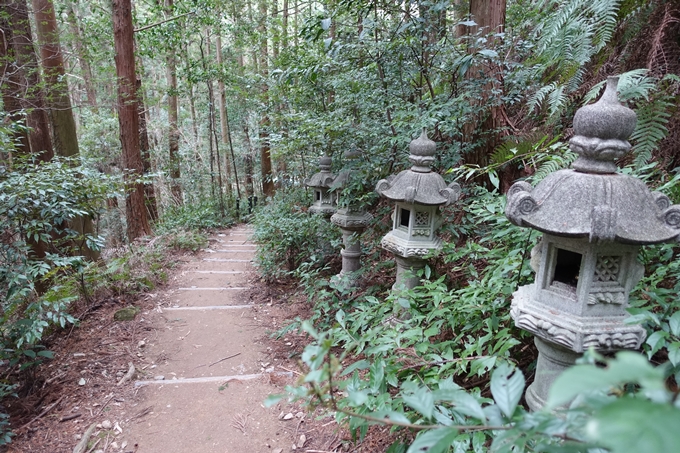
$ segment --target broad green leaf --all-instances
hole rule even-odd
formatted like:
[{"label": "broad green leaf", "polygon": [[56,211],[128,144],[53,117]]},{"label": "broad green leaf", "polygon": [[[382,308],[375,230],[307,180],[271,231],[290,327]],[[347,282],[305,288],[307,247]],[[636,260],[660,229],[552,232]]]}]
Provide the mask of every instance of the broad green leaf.
[{"label": "broad green leaf", "polygon": [[624,397],[606,406],[595,414],[594,418],[587,423],[586,434],[590,440],[610,449],[611,453],[662,453],[678,451],[680,444],[680,410],[675,408],[670,405],[654,403],[646,400]]},{"label": "broad green leaf", "polygon": [[550,390],[546,406],[547,410],[563,405],[574,399],[577,395],[597,391],[608,391],[614,386],[626,383],[637,383],[649,388],[657,388],[663,384],[663,370],[659,368],[654,368],[642,355],[628,351],[618,352],[615,359],[610,361],[607,368],[603,369],[590,365],[577,365],[563,372],[555,381]]},{"label": "broad green leaf", "polygon": [[665,341],[668,335],[666,331],[656,331],[650,335],[647,339],[645,343],[649,345],[651,349],[647,354],[651,357],[657,352],[665,345]]},{"label": "broad green leaf", "polygon": [[409,424],[412,422],[403,414],[405,413],[389,410],[384,410],[369,414],[373,417],[383,419],[388,419],[394,422],[401,423]]},{"label": "broad green leaf", "polygon": [[265,407],[268,408],[272,407],[285,398],[287,396],[284,394],[271,394],[265,399],[264,404]]},{"label": "broad green leaf", "polygon": [[370,367],[371,363],[369,361],[365,360],[359,360],[348,367],[342,372],[341,376],[344,376],[349,374],[356,370],[363,370]]},{"label": "broad green leaf", "polygon": [[445,401],[450,403],[454,406],[456,411],[468,416],[478,419],[484,422],[486,421],[486,416],[479,401],[473,396],[461,389],[440,389],[433,392],[434,397],[436,401]]},{"label": "broad green leaf", "polygon": [[523,393],[525,382],[522,372],[506,363],[503,363],[493,371],[490,384],[490,389],[495,402],[504,415],[511,418]]},{"label": "broad green leaf", "polygon": [[370,366],[369,377],[369,383],[371,391],[374,393],[380,392],[384,382],[385,368],[385,363],[382,359],[376,361]]},{"label": "broad green leaf", "polygon": [[674,367],[678,365],[680,362],[680,342],[674,342],[670,344],[669,344],[667,348],[668,350],[668,354],[669,360]]},{"label": "broad green leaf", "polygon": [[428,419],[432,417],[434,409],[434,397],[431,391],[425,387],[419,387],[416,391],[410,394],[404,394],[402,397],[405,403]]},{"label": "broad green leaf", "polygon": [[368,390],[362,390],[358,391],[356,390],[348,390],[348,398],[350,402],[356,406],[360,406],[364,404],[368,399]]},{"label": "broad green leaf", "polygon": [[441,428],[421,432],[416,438],[409,448],[406,453],[442,453],[446,452],[453,442],[457,435],[457,430],[450,428]]},{"label": "broad green leaf", "polygon": [[678,311],[672,315],[669,320],[669,325],[671,333],[675,336],[676,336],[680,337],[680,311]]},{"label": "broad green leaf", "polygon": [[398,297],[397,302],[401,307],[406,308],[410,308],[411,304],[409,300],[404,298],[399,298]]}]

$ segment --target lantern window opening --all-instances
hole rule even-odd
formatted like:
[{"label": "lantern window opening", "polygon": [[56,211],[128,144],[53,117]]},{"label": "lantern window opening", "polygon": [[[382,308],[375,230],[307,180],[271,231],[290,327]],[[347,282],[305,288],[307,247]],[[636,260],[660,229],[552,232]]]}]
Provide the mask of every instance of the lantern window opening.
[{"label": "lantern window opening", "polygon": [[399,211],[399,220],[398,227],[403,230],[407,231],[409,230],[411,214],[410,210],[400,206]]},{"label": "lantern window opening", "polygon": [[319,190],[315,190],[316,200],[317,201],[321,201],[322,197],[321,191]]},{"label": "lantern window opening", "polygon": [[576,289],[578,284],[578,280],[581,268],[583,258],[583,254],[560,248],[555,248],[556,253],[555,264],[552,280],[550,285],[563,289],[570,288]]}]

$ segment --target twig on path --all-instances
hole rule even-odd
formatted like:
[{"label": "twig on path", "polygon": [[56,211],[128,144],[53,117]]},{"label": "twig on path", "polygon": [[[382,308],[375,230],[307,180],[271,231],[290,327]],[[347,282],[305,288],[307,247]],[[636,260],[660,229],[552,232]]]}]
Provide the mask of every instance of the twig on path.
[{"label": "twig on path", "polygon": [[81,416],[83,414],[79,413],[74,414],[68,415],[62,417],[59,421],[59,422],[63,422],[75,419]]},{"label": "twig on path", "polygon": [[132,362],[129,362],[129,368],[126,374],[118,381],[117,386],[121,386],[124,383],[131,379],[135,372],[135,368]]},{"label": "twig on path", "polygon": [[102,439],[100,438],[99,438],[88,451],[87,453],[89,453],[93,452],[96,447]]},{"label": "twig on path", "polygon": [[103,412],[105,408],[112,399],[113,399],[114,395],[112,393],[111,395],[105,402],[101,407],[97,413],[97,417],[98,416]]},{"label": "twig on path", "polygon": [[301,376],[302,374],[296,371],[292,370],[291,370],[280,365],[277,366],[282,369],[291,373],[297,374],[297,375]]},{"label": "twig on path", "polygon": [[238,353],[237,353],[227,357],[225,357],[208,365],[208,367],[210,367],[217,364],[229,359],[237,356],[241,354],[240,352]]},{"label": "twig on path", "polygon": [[65,397],[65,395],[63,395],[55,402],[46,408],[38,415],[28,422],[19,428],[17,431],[22,431],[33,423],[43,417],[61,402]]},{"label": "twig on path", "polygon": [[96,423],[93,423],[85,432],[82,437],[79,443],[73,448],[73,453],[83,453],[87,447],[88,442],[94,431],[96,427]]}]

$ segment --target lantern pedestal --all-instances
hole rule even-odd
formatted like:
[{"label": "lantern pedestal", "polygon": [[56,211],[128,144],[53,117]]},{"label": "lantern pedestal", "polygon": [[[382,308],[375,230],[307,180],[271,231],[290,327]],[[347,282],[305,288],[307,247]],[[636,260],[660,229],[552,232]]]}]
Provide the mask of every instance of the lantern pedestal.
[{"label": "lantern pedestal", "polygon": [[570,350],[559,346],[557,344],[543,340],[539,337],[535,337],[534,341],[539,353],[534,381],[528,388],[525,395],[525,399],[531,411],[538,411],[546,404],[549,391],[553,383],[562,372],[574,365],[576,361],[581,355]]},{"label": "lantern pedestal", "polygon": [[342,270],[336,277],[340,279],[348,279],[348,289],[353,288],[358,286],[358,278],[352,276],[361,268],[361,248],[360,235],[368,226],[372,218],[372,214],[360,211],[358,212],[345,208],[341,208],[331,218],[331,222],[340,228],[342,233],[344,249],[341,251],[342,261]]}]

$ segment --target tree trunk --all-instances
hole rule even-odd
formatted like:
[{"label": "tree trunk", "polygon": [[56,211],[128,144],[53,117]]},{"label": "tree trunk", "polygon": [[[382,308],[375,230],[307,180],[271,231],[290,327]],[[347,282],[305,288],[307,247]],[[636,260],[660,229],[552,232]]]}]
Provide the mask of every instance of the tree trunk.
[{"label": "tree trunk", "polygon": [[[270,197],[274,195],[274,184],[273,180],[269,138],[269,130],[270,120],[265,110],[260,121],[259,128],[260,149],[262,184],[263,196]],[[267,0],[260,0],[259,8],[260,16],[260,23],[259,27],[260,35],[260,67],[262,76],[265,80],[262,86],[262,90],[263,102],[266,109],[268,105],[268,85],[266,81],[268,74],[268,44],[266,18],[267,18]]]},{"label": "tree trunk", "polygon": [[[464,127],[465,140],[470,143],[475,143],[475,148],[464,155],[465,163],[485,167],[489,162],[489,157],[501,140],[500,130],[504,123],[502,116],[502,105],[500,99],[491,99],[494,92],[502,93],[502,85],[498,71],[488,65],[474,66],[469,70],[469,77],[474,78],[479,77],[487,80],[484,87],[482,95],[475,104],[481,109],[473,120]],[[480,29],[483,34],[503,32],[504,28],[506,5],[506,0],[470,0],[470,13],[477,26],[469,28],[469,33],[474,36]],[[498,38],[488,38],[487,45],[492,43]],[[488,178],[484,182],[488,184]]]},{"label": "tree trunk", "polygon": [[[219,108],[221,141],[225,146],[229,144],[229,138],[228,123],[226,105],[226,101],[225,84],[220,75],[218,78],[218,100]],[[229,155],[226,151],[224,160],[226,173],[228,194],[229,198],[232,198],[232,174],[229,160]],[[221,74],[222,66],[222,47],[221,36],[218,34],[216,38],[216,58],[219,69],[218,73]]]},{"label": "tree trunk", "polygon": [[[4,109],[13,124],[20,123],[25,123],[25,115],[22,109],[20,101],[25,80],[16,64],[14,56],[14,52],[11,46],[11,31],[6,20],[0,16],[0,29],[2,32],[0,35],[0,56],[2,63],[2,69],[0,89],[2,93],[3,103]],[[13,141],[19,154],[26,154],[31,152],[28,130],[25,128],[14,128],[13,133]],[[8,162],[11,169],[12,153],[13,149],[2,149],[0,153],[3,153],[2,162]]]},{"label": "tree trunk", "polygon": [[86,49],[83,45],[82,40],[82,35],[75,9],[77,5],[73,4],[66,8],[67,18],[70,31],[73,36],[73,40],[75,51],[82,73],[88,104],[92,108],[93,112],[97,113],[97,108],[96,91],[93,82],[93,76]]},{"label": "tree trunk", "polygon": [[118,79],[118,113],[124,168],[125,166],[127,235],[130,242],[141,236],[151,234],[151,231],[144,202],[144,185],[134,181],[143,175],[143,165],[139,145],[139,120],[137,104],[135,64],[131,4],[131,0],[112,0],[115,58],[116,71]]},{"label": "tree trunk", "polygon": [[[213,170],[213,161],[217,166],[217,188],[218,202],[222,217],[225,217],[225,210],[223,192],[222,170],[221,168],[222,164],[219,147],[219,142],[216,131],[215,108],[215,101],[213,85],[213,80],[207,77],[206,82],[208,94],[208,111],[209,115],[208,122],[209,147],[211,162],[211,173]],[[203,54],[203,50],[201,46],[201,54],[203,65],[204,73],[209,75],[207,60],[210,59],[210,35],[209,30],[206,30],[206,49],[207,57]]]},{"label": "tree trunk", "polygon": [[283,0],[282,24],[281,37],[281,42],[282,50],[286,50],[288,46],[288,24],[289,14],[288,10],[289,6],[289,0]]},{"label": "tree trunk", "polygon": [[65,73],[63,56],[61,51],[57,24],[52,0],[32,0],[36,22],[36,30],[39,41],[46,88],[46,99],[49,109],[52,122],[55,152],[62,156],[71,157],[79,154],[76,127],[71,105]]},{"label": "tree trunk", "polygon": [[[181,170],[180,169],[179,144],[180,132],[178,126],[178,119],[179,113],[178,106],[176,64],[176,54],[172,46],[169,46],[166,61],[166,75],[168,87],[168,115],[169,167],[171,192],[174,203],[182,205],[182,191],[180,183]],[[174,7],[173,0],[165,0],[165,14],[166,18],[172,16]]]},{"label": "tree trunk", "polygon": [[[136,82],[139,124],[139,134],[140,152],[142,160],[144,174],[147,175],[152,172],[151,156],[148,135],[145,104],[142,89],[142,82],[139,77]],[[154,222],[159,219],[158,206],[153,183],[149,183],[144,185],[145,199],[145,203],[150,221]]]},{"label": "tree trunk", "polygon": [[30,128],[29,137],[29,151],[34,154],[40,154],[39,160],[50,161],[54,154],[49,132],[49,125],[47,113],[45,107],[44,94],[41,87],[37,58],[33,46],[31,29],[25,0],[1,0],[0,5],[0,14],[7,52],[12,58],[9,63],[13,72],[17,74],[16,85],[9,80],[10,88],[8,92],[13,94],[21,108],[26,111],[26,126]]}]

